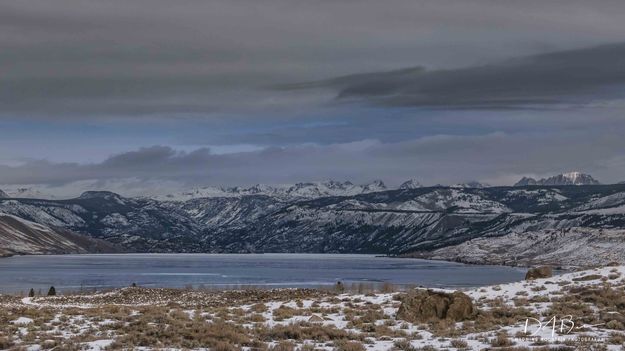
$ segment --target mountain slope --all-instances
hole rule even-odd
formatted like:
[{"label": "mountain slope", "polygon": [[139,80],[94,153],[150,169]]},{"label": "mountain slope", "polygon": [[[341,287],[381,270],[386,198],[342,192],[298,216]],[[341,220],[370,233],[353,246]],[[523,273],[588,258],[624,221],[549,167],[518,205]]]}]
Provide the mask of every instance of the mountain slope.
[{"label": "mountain slope", "polygon": [[44,225],[66,229],[110,242],[136,252],[200,252],[204,251],[198,244],[201,227],[183,211],[154,200],[125,198],[111,192],[86,192],[78,198],[69,200],[44,200],[20,199],[0,200],[0,212],[9,214]]},{"label": "mountain slope", "polygon": [[[211,245],[206,245],[218,251],[301,252],[428,253],[435,250],[460,244],[478,238],[494,238],[513,233],[525,238],[525,243],[538,242],[529,234],[549,236],[554,231],[571,229],[580,230],[589,233],[600,233],[609,228],[625,228],[625,186],[547,187],[529,190],[515,188],[453,189],[443,187],[374,193],[349,197],[332,197],[294,203],[278,211],[272,212],[245,226],[218,228],[211,237]],[[534,253],[527,253],[528,257],[549,251],[553,247],[537,245]],[[472,257],[455,256],[454,259],[472,261]],[[618,239],[625,242],[625,235]],[[505,257],[505,250],[498,255]],[[492,253],[498,254],[494,247]]]},{"label": "mountain slope", "polygon": [[0,255],[15,254],[53,254],[76,253],[111,252],[116,252],[120,250],[106,242],[81,235],[62,229],[56,229],[13,216],[0,213]]},{"label": "mountain slope", "polygon": [[585,265],[604,265],[610,262],[625,262],[625,229],[602,229],[572,226],[562,229],[554,227],[529,230],[521,232],[514,231],[500,236],[484,236],[467,241],[460,244],[439,249],[429,252],[419,252],[407,256],[474,263],[480,263],[518,265],[530,266],[540,264],[572,266]]},{"label": "mountain slope", "polygon": [[625,241],[625,235],[620,234],[625,225],[625,185],[606,185],[458,188],[441,186],[371,192],[348,196],[329,196],[307,199],[262,195],[199,198],[186,201],[158,201],[151,199],[125,198],[111,192],[88,192],[74,200],[0,199],[0,211],[51,228],[60,228],[108,241],[133,252],[335,252],[352,253],[407,254],[472,262],[501,263],[503,258],[516,257],[521,263],[536,260],[569,262],[571,256],[580,261],[583,256],[575,255],[575,245],[582,245],[594,259],[606,260],[615,255],[608,243],[617,248]]}]

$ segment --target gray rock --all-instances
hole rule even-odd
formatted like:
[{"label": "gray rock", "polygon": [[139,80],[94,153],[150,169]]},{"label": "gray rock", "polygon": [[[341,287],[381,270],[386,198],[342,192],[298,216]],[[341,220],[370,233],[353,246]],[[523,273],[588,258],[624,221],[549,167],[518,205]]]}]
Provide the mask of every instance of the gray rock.
[{"label": "gray rock", "polygon": [[526,280],[531,280],[552,277],[553,273],[551,267],[547,266],[540,266],[542,267],[538,267],[530,268],[526,274],[525,279]]},{"label": "gray rock", "polygon": [[477,314],[477,310],[470,297],[462,292],[447,293],[428,290],[418,290],[407,295],[403,298],[397,313],[397,318],[414,323],[426,322],[434,320],[443,320],[462,321],[472,319]]}]

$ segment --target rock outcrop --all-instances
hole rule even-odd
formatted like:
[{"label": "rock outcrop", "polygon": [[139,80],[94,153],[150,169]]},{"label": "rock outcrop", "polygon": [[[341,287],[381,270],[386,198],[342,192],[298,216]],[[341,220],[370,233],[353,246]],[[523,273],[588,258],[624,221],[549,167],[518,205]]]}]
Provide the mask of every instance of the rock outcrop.
[{"label": "rock outcrop", "polygon": [[531,280],[552,277],[553,273],[551,267],[547,266],[540,266],[542,267],[538,267],[530,268],[526,274],[525,279],[526,280]]},{"label": "rock outcrop", "polygon": [[596,185],[601,184],[591,176],[580,172],[570,172],[550,177],[537,180],[533,178],[529,177],[524,177],[513,186],[550,186],[573,185]]},{"label": "rock outcrop", "polygon": [[425,322],[435,320],[444,320],[461,321],[473,318],[476,314],[477,310],[470,297],[462,292],[457,291],[452,293],[448,293],[429,290],[418,290],[408,294],[402,299],[402,303],[397,312],[397,318],[414,323]]}]

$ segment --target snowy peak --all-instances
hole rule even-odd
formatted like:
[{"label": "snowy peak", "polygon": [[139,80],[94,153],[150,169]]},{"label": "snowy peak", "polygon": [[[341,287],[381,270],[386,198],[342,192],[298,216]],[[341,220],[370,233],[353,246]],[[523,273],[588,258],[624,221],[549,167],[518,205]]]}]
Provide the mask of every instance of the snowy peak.
[{"label": "snowy peak", "polygon": [[547,178],[543,178],[539,180],[533,179],[535,178],[524,177],[518,182],[513,186],[543,185],[553,185],[557,186],[562,185],[596,185],[601,184],[591,176],[580,172],[570,172],[561,174]]},{"label": "snowy peak", "polygon": [[348,181],[344,182],[329,180],[330,181],[320,182],[298,183],[289,187],[285,192],[288,196],[299,197],[312,198],[326,196],[354,195],[362,192],[362,189]]},{"label": "snowy peak", "polygon": [[55,197],[49,194],[44,193],[35,187],[17,187],[19,188],[14,188],[6,190],[6,194],[11,198],[21,198],[42,199],[55,199]]},{"label": "snowy peak", "polygon": [[570,173],[566,173],[562,174],[562,177],[570,182],[574,185],[595,185],[600,183],[591,176],[580,172],[568,172]]},{"label": "snowy peak", "polygon": [[79,199],[100,199],[120,201],[123,199],[120,195],[113,192],[107,191],[87,191],[82,193],[79,197]]},{"label": "snowy peak", "polygon": [[276,185],[274,186],[259,184],[249,187],[205,187],[169,195],[154,197],[158,200],[169,201],[185,201],[198,198],[239,197],[253,195],[263,195],[270,196],[287,200],[300,198],[309,199],[321,197],[336,196],[350,196],[387,190],[386,185],[380,180],[376,180],[370,183],[361,185],[356,185],[348,181],[343,182],[332,180],[320,182],[302,182],[291,185]]},{"label": "snowy peak", "polygon": [[450,187],[455,188],[485,188],[490,187],[490,185],[485,183],[481,183],[476,181],[470,181],[468,182],[455,184]]},{"label": "snowy peak", "polygon": [[9,198],[9,195],[0,189],[0,198]]},{"label": "snowy peak", "polygon": [[524,186],[537,185],[537,181],[533,178],[523,176],[518,182],[513,185],[516,186]]},{"label": "snowy peak", "polygon": [[399,189],[403,190],[420,188],[424,186],[421,183],[414,179],[411,179],[403,183],[399,186]]},{"label": "snowy peak", "polygon": [[374,180],[374,181],[368,184],[363,185],[362,187],[363,189],[363,193],[374,192],[383,191],[387,190],[387,188],[383,181],[379,180]]}]

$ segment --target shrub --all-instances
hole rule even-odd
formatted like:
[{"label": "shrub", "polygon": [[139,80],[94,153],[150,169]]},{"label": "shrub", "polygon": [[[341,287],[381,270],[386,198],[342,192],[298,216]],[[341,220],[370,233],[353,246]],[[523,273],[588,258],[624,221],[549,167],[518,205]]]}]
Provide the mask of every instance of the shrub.
[{"label": "shrub", "polygon": [[416,350],[407,339],[399,339],[401,340],[396,340],[393,345],[393,349],[392,350],[410,351],[414,351]]},{"label": "shrub", "polygon": [[507,334],[503,333],[498,333],[496,337],[490,340],[490,342],[491,346],[496,347],[505,347],[512,346],[514,343],[508,338]]},{"label": "shrub", "polygon": [[468,344],[466,341],[458,339],[452,339],[450,343],[451,347],[453,347],[457,349],[468,349]]},{"label": "shrub", "polygon": [[339,341],[334,344],[336,345],[334,349],[336,351],[366,351],[365,347],[363,346],[361,342],[353,341]]}]

